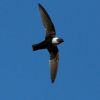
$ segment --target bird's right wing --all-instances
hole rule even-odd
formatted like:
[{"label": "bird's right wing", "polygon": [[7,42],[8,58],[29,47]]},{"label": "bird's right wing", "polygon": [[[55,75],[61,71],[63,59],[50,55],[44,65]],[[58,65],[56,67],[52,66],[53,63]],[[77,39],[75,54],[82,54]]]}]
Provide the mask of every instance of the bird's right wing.
[{"label": "bird's right wing", "polygon": [[49,35],[53,37],[54,35],[55,37],[55,29],[54,25],[51,20],[48,14],[41,4],[39,4],[39,9],[41,16],[43,24],[46,30],[46,35],[48,36]]}]

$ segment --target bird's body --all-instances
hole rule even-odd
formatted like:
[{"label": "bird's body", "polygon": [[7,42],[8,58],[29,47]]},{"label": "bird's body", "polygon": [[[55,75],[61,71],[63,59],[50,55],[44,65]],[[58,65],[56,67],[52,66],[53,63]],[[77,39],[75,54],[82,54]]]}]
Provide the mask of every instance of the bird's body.
[{"label": "bird's body", "polygon": [[54,26],[49,16],[46,11],[40,3],[39,6],[39,10],[42,18],[43,24],[46,30],[46,34],[45,39],[41,42],[37,44],[34,44],[32,45],[33,51],[44,49],[47,49],[50,55],[50,61],[49,59],[50,66],[50,70],[52,83],[53,83],[56,77],[58,67],[59,59],[59,51],[57,47],[57,45],[63,42],[63,39],[56,37],[55,27]]}]

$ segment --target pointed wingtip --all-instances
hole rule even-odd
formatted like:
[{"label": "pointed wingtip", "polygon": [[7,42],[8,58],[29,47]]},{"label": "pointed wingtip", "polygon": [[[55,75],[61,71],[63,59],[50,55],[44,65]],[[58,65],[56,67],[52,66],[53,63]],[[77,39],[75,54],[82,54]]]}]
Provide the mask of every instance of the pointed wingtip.
[{"label": "pointed wingtip", "polygon": [[55,81],[51,81],[52,85],[54,82]]},{"label": "pointed wingtip", "polygon": [[39,3],[38,4],[39,9],[41,9],[46,12],[43,6]]},{"label": "pointed wingtip", "polygon": [[42,5],[39,3],[38,4],[38,5],[41,9]]},{"label": "pointed wingtip", "polygon": [[38,7],[39,6],[42,4],[38,3]]},{"label": "pointed wingtip", "polygon": [[53,84],[55,80],[51,80],[52,85]]}]

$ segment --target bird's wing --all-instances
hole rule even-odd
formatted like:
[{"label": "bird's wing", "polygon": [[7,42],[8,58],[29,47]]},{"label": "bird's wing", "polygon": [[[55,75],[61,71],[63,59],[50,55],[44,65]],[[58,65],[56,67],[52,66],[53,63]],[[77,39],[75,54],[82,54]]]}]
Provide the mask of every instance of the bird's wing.
[{"label": "bird's wing", "polygon": [[59,54],[57,46],[53,46],[48,50],[50,54],[50,61],[49,59],[50,69],[51,78],[52,84],[55,80],[56,76],[59,62]]},{"label": "bird's wing", "polygon": [[46,30],[46,36],[50,36],[54,37],[56,32],[55,33],[55,29],[54,25],[51,20],[48,14],[44,8],[40,3],[39,5],[39,9],[41,16],[43,24]]}]

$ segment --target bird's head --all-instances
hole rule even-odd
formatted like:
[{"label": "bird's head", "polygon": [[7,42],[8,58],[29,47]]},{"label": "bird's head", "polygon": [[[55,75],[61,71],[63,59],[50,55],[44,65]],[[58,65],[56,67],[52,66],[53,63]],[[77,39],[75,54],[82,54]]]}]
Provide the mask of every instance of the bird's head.
[{"label": "bird's head", "polygon": [[63,39],[58,37],[54,37],[53,39],[52,37],[52,44],[57,45],[62,43],[63,42],[65,41]]}]

